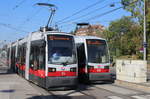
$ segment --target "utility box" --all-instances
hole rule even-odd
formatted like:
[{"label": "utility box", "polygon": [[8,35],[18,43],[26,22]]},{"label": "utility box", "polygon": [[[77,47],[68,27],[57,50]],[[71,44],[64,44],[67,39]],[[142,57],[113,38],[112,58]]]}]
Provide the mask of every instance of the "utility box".
[{"label": "utility box", "polygon": [[137,60],[117,60],[116,63],[116,79],[119,80],[130,82],[137,83],[143,83],[147,81],[147,61]]}]

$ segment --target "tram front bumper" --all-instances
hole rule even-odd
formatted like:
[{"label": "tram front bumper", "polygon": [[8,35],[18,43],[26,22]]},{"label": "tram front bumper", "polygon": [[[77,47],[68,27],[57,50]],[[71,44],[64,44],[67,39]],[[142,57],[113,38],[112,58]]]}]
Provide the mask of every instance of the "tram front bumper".
[{"label": "tram front bumper", "polygon": [[107,81],[112,80],[112,78],[111,73],[89,73],[89,80],[92,81]]},{"label": "tram front bumper", "polygon": [[50,89],[49,88],[63,87],[70,87],[77,86],[77,77],[47,77],[46,80],[46,88]]}]

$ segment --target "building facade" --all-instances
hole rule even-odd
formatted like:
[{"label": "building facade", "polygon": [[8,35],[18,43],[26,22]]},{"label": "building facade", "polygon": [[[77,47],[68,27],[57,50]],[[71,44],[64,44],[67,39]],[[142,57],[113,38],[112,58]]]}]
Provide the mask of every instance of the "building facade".
[{"label": "building facade", "polygon": [[104,37],[103,30],[104,32],[104,26],[100,25],[87,25],[89,26],[80,27],[76,29],[75,35],[82,36],[88,36],[86,35],[90,36],[93,36]]}]

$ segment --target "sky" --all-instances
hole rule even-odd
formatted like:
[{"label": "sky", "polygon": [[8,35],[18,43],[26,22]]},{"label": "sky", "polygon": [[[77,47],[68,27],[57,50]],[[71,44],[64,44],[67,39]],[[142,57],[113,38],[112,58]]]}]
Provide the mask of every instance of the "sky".
[{"label": "sky", "polygon": [[[75,29],[76,25],[76,23],[83,22],[87,22],[91,24],[100,24],[106,27],[108,27],[110,22],[120,18],[123,16],[127,16],[131,14],[130,13],[122,9],[122,8],[110,13],[106,14],[108,12],[112,10],[122,6],[120,3],[120,0],[2,0],[0,4],[0,41],[5,40],[8,42],[16,41],[17,39],[22,38],[32,32],[39,30],[39,28],[45,26],[47,22],[48,18],[50,14],[50,10],[48,7],[40,6],[36,5],[36,3],[48,3],[53,4],[57,7],[56,12],[53,19],[52,26],[53,26],[57,23],[58,26],[60,30],[65,32],[69,32]],[[111,3],[116,5],[114,7],[110,7]],[[80,13],[76,13],[79,12],[80,10]]]}]

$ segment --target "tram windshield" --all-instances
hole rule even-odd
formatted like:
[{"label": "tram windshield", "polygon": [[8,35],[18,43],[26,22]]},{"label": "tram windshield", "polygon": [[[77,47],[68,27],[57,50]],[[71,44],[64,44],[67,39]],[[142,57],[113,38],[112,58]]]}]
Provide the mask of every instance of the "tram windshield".
[{"label": "tram windshield", "polygon": [[89,39],[85,42],[87,42],[87,48],[88,58],[88,62],[95,63],[108,63],[109,61],[109,57],[107,45],[105,40],[90,39]]},{"label": "tram windshield", "polygon": [[49,35],[48,38],[48,63],[51,64],[74,64],[76,61],[76,56],[75,52],[74,41],[72,36],[62,35]]}]

